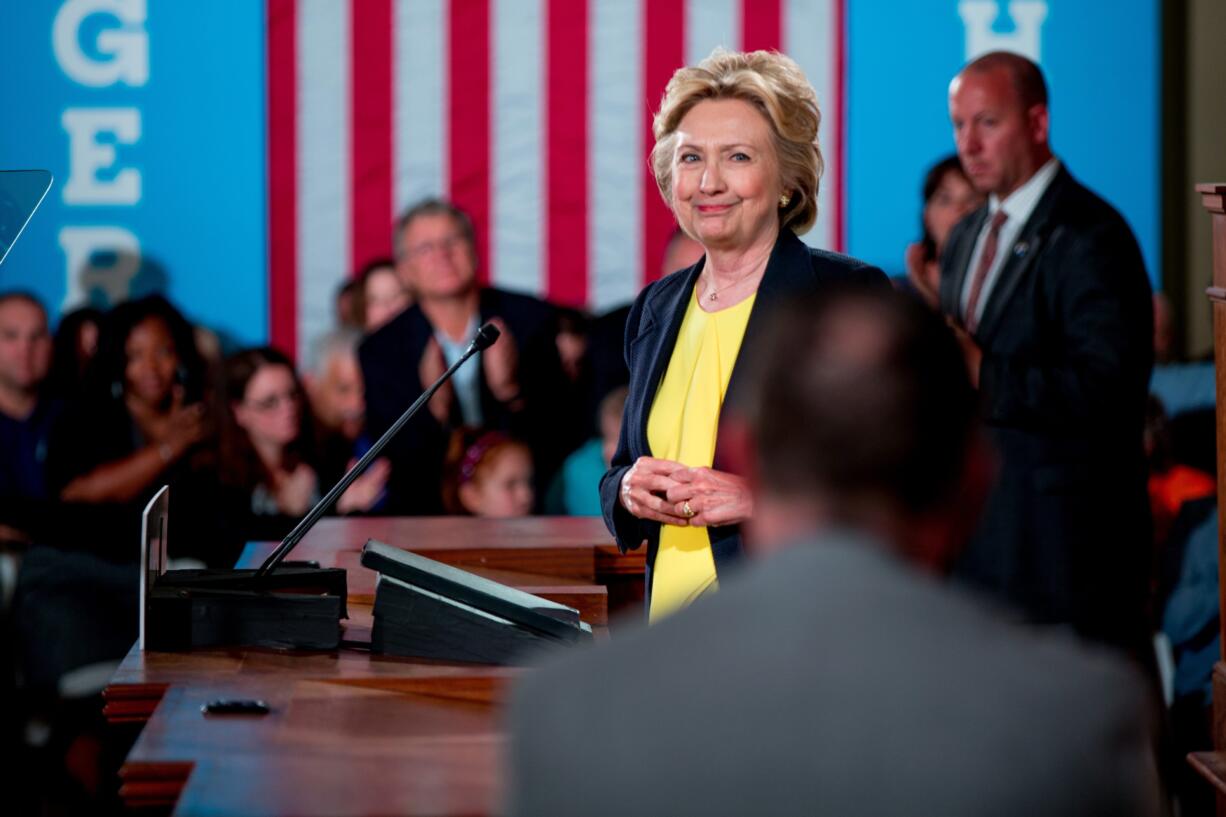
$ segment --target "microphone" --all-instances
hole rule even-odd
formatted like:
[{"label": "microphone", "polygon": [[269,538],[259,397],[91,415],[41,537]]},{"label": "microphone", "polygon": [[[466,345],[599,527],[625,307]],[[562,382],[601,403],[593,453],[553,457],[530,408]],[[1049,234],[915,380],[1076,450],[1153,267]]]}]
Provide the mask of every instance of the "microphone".
[{"label": "microphone", "polygon": [[493,345],[501,334],[499,329],[491,323],[485,323],[478,331],[460,358],[453,364],[427,389],[414,402],[303,518],[261,565],[255,574],[257,578],[265,576],[276,568],[342,494],[365,470],[409,421],[469,358]]}]

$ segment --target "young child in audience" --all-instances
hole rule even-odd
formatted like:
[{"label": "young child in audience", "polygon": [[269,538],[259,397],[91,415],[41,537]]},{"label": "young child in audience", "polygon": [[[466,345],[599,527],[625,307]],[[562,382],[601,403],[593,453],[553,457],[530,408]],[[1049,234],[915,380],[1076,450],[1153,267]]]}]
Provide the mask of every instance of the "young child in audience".
[{"label": "young child in audience", "polygon": [[628,392],[625,386],[613,390],[601,400],[598,412],[600,436],[592,438],[569,456],[549,487],[545,502],[545,512],[550,514],[580,516],[602,516],[598,483],[608,468],[615,450],[620,432],[622,415]]},{"label": "young child in audience", "polygon": [[444,505],[450,513],[496,518],[520,517],[531,514],[534,505],[533,468],[531,453],[525,444],[501,432],[476,429],[459,429],[452,437],[446,462],[443,490]]}]

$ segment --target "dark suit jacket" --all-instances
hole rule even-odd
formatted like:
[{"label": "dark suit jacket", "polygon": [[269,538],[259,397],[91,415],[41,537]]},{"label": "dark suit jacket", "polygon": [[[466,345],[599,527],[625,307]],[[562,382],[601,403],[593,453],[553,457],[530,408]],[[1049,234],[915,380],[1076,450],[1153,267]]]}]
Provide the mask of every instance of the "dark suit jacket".
[{"label": "dark suit jacket", "polygon": [[[1152,364],[1152,310],[1150,286],[1137,243],[1120,214],[1060,168],[1012,247],[1000,248],[1009,255],[983,313],[975,338],[984,352],[979,384],[985,419],[1000,458],[999,480],[959,571],[969,580],[1042,621],[1072,623],[1085,635],[1132,646],[1145,630],[1144,600],[1150,538],[1142,438],[1148,381]],[[941,296],[943,311],[956,316],[975,241],[988,214],[984,207],[954,227],[943,257]]]},{"label": "dark suit jacket", "polygon": [[976,815],[1129,815],[1158,813],[1158,791],[1144,683],[1113,653],[1080,647],[1070,637],[1038,635],[1007,623],[966,593],[902,564],[875,541],[840,533],[803,542],[741,572],[714,593],[657,625],[563,657],[558,664],[524,675],[512,694],[509,811],[516,816],[599,815],[938,815],[952,817]]},{"label": "dark suit jacket", "polygon": [[[658,545],[659,523],[633,517],[620,505],[618,493],[622,477],[639,457],[651,455],[647,437],[647,422],[658,386],[667,368],[680,328],[706,257],[691,267],[669,275],[645,288],[634,302],[626,326],[626,361],[630,371],[630,383],[617,450],[599,488],[605,521],[623,551],[638,547],[647,540],[649,572]],[[883,271],[846,256],[808,247],[789,229],[782,229],[771,255],[757,294],[725,396],[720,422],[744,399],[749,375],[744,361],[752,357],[766,329],[771,308],[790,296],[820,291],[831,286],[889,286]],[[717,572],[734,562],[742,550],[739,525],[727,525],[708,529]],[[717,437],[714,469],[731,471]]]},{"label": "dark suit jacket", "polygon": [[[524,409],[514,412],[495,399],[481,376],[481,404],[485,428],[509,431],[527,442],[533,451],[538,483],[543,485],[574,441],[566,429],[571,421],[557,399],[563,380],[556,344],[556,315],[553,307],[537,298],[486,287],[480,294],[479,321],[500,317],[507,325],[518,351],[518,370]],[[373,439],[384,433],[429,385],[419,382],[419,362],[434,329],[416,304],[367,337],[358,349],[365,385],[367,431]],[[400,433],[387,449],[392,463],[387,512],[423,515],[441,512],[440,480],[450,427],[441,426],[425,408]],[[479,356],[464,365],[481,367]]]}]

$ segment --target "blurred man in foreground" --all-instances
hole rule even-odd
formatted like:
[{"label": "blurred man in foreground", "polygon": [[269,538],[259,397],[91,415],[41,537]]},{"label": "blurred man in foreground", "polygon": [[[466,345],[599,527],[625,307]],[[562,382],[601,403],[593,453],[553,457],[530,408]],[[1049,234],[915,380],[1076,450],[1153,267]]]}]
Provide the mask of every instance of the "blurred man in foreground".
[{"label": "blurred man in foreground", "polygon": [[975,417],[975,398],[955,340],[934,312],[892,293],[837,294],[782,314],[756,368],[760,378],[743,451],[752,452],[756,510],[749,551],[762,560],[670,620],[526,677],[512,704],[510,812],[524,815],[703,814],[977,815],[1154,814],[1162,811],[1144,682],[1113,656],[1081,647],[1072,640],[1019,629],[974,598],[941,580],[974,523],[987,472]]}]

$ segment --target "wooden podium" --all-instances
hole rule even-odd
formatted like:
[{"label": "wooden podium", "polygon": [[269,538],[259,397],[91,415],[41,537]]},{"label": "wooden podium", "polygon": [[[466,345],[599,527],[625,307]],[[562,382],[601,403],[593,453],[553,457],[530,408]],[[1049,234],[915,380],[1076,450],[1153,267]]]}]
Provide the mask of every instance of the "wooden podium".
[{"label": "wooden podium", "polygon": [[[500,796],[503,736],[500,703],[517,669],[373,655],[369,650],[375,574],[358,563],[365,540],[375,538],[578,609],[599,635],[606,634],[609,613],[642,608],[643,551],[621,555],[599,518],[531,518],[507,521],[455,518],[331,518],[322,520],[294,551],[294,558],[348,571],[349,613],[340,650],[309,653],[250,648],[200,649],[184,652],[131,651],[104,694],[106,719],[114,724],[135,724],[141,731],[121,770],[121,797],[128,809],[147,814],[204,815],[487,814],[495,810]],[[201,712],[204,703],[222,698],[261,699],[272,708],[269,715],[211,716]],[[257,566],[276,543],[249,545],[237,567]]]},{"label": "wooden podium", "polygon": [[[1207,292],[1213,312],[1216,383],[1216,406],[1217,474],[1219,519],[1226,519],[1226,183],[1198,185],[1196,189],[1211,217],[1213,260],[1212,283]],[[1213,676],[1213,736],[1215,751],[1195,753],[1189,756],[1189,762],[1216,787],[1217,815],[1226,815],[1226,654],[1215,665]],[[1219,564],[1219,610],[1226,610],[1226,526],[1219,524],[1218,558]],[[1221,643],[1226,648],[1226,617],[1220,615]]]}]

